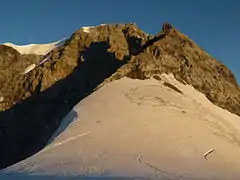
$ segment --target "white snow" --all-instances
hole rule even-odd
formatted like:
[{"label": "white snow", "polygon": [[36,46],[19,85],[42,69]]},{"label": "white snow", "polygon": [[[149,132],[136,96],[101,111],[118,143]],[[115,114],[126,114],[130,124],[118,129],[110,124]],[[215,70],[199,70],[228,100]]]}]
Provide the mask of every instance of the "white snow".
[{"label": "white snow", "polygon": [[[102,178],[110,176],[144,177],[146,179],[170,179],[174,180],[179,179],[185,180],[196,179],[217,179],[221,180],[226,179],[237,180],[240,176],[240,155],[239,151],[240,137],[240,117],[216,106],[211,103],[204,95],[197,91],[191,86],[182,84],[175,79],[174,76],[165,74],[161,76],[161,81],[153,79],[143,80],[135,80],[127,78],[123,78],[105,85],[77,104],[63,122],[50,144],[41,151],[33,156],[6,169],[1,173],[15,173],[47,175],[74,175],[101,176]],[[183,92],[182,94],[164,85],[164,81],[173,85]],[[212,153],[207,156],[207,162],[203,157],[209,149],[215,149]],[[75,111],[78,116],[74,122],[71,121],[77,116],[71,114]]]},{"label": "white snow", "polygon": [[4,45],[9,46],[17,50],[19,53],[24,54],[30,54],[45,55],[49,52],[51,51],[58,46],[61,45],[62,42],[65,41],[65,38],[64,38],[60,40],[52,43],[46,44],[37,44],[21,45],[16,45],[8,42],[3,44]]},{"label": "white snow", "polygon": [[48,142],[49,145],[53,140],[54,140],[63,132],[73,124],[77,118],[78,115],[77,114],[73,109],[62,121],[59,127],[56,131],[52,136]]},{"label": "white snow", "polygon": [[90,29],[95,27],[93,26],[85,26],[87,27],[82,27],[83,31],[86,33],[90,33]]},{"label": "white snow", "polygon": [[85,33],[89,33],[92,31],[90,30],[96,27],[105,26],[107,25],[105,24],[99,24],[101,25],[93,26],[85,26],[81,28]]},{"label": "white snow", "polygon": [[136,35],[137,38],[142,39],[142,37],[138,35]]},{"label": "white snow", "polygon": [[32,64],[26,68],[22,74],[26,74],[31,71],[36,67],[36,64]]},{"label": "white snow", "polygon": [[100,26],[105,26],[107,24],[99,24],[101,25],[97,25]]},{"label": "white snow", "polygon": [[63,141],[61,141],[57,143],[50,145],[45,148],[43,148],[45,149],[41,151],[41,153],[45,152],[49,150],[53,150],[52,149],[62,145],[69,142],[81,137],[92,133],[93,132],[89,131],[85,133],[81,133],[75,136],[69,138]]},{"label": "white snow", "polygon": [[38,66],[44,63],[50,59],[50,55],[48,56],[39,62]]}]

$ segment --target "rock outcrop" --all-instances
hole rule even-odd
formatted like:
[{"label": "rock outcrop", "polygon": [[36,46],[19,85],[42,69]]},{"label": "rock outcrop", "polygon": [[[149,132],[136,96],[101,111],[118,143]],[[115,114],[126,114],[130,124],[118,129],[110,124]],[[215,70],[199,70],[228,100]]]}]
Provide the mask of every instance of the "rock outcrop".
[{"label": "rock outcrop", "polygon": [[191,84],[196,89],[206,95],[207,98],[215,104],[227,110],[240,116],[240,91],[236,80],[232,72],[224,65],[212,57],[190,39],[168,24],[164,24],[161,32],[152,40],[154,42],[149,45],[143,46],[142,52],[136,55],[131,57],[131,61],[127,64],[119,69],[114,75],[105,81],[106,82],[126,76],[133,78],[143,79],[151,77],[157,77],[158,74],[167,73],[174,74],[175,78],[184,83]]},{"label": "rock outcrop", "polygon": [[[155,36],[149,35],[140,30],[136,24],[124,24],[102,25],[94,27],[85,27],[78,30],[62,45],[58,47],[43,57],[33,55],[24,57],[11,48],[3,46],[0,47],[0,58],[3,53],[5,57],[1,59],[4,63],[0,62],[0,72],[5,73],[10,71],[9,75],[2,76],[1,80],[0,95],[3,99],[0,103],[0,141],[4,144],[0,151],[0,169],[28,157],[42,148],[61,122],[62,118],[66,116],[73,106],[96,89],[108,82],[119,79],[125,76],[132,78],[144,79],[152,77],[159,78],[158,75],[164,73],[173,74],[179,81],[193,85],[195,88],[204,94],[215,104],[240,116],[240,90],[235,78],[231,71],[224,65],[213,58],[191,40],[169,24],[165,23],[163,26],[162,31]],[[28,73],[24,74],[19,73],[33,63],[37,63],[47,58],[47,60]],[[12,70],[13,66],[7,62],[15,63],[17,70]],[[12,60],[7,60],[6,57]]]},{"label": "rock outcrop", "polygon": [[[42,56],[32,54],[26,55],[21,55],[19,52],[12,48],[4,45],[0,45],[0,96],[2,97],[6,96],[4,92],[7,92],[10,84],[16,85],[21,79],[19,76],[24,70],[27,67],[32,64],[38,63],[41,60]],[[4,110],[3,109],[1,103],[0,105],[0,109]],[[14,87],[17,88],[19,87]]]}]

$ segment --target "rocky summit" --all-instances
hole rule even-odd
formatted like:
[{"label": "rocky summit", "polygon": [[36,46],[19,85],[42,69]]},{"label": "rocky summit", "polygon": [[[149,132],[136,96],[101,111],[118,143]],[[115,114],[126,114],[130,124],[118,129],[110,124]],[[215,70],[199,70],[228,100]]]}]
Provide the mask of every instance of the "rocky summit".
[{"label": "rocky summit", "polygon": [[[58,127],[61,121],[76,104],[85,97],[97,89],[109,82],[125,77],[129,77],[135,79],[146,79],[150,78],[161,79],[160,74],[173,74],[176,79],[184,84],[189,84],[202,93],[212,102],[216,105],[240,116],[240,90],[236,80],[232,72],[223,64],[212,57],[190,39],[168,23],[164,24],[161,31],[154,36],[146,33],[139,29],[135,23],[128,24],[117,24],[101,25],[93,27],[84,27],[76,31],[67,41],[44,56],[34,55],[22,55],[12,48],[5,46],[0,46],[0,111],[0,140],[3,145],[0,151],[0,168],[3,168],[30,156],[44,147],[48,140]],[[25,69],[34,64],[27,71]],[[109,101],[114,101],[114,99],[109,99]]]}]

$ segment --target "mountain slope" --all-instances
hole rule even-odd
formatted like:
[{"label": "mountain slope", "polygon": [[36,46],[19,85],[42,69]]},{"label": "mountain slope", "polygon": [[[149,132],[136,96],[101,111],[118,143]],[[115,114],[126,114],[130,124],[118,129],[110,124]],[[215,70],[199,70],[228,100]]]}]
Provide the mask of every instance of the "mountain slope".
[{"label": "mountain slope", "polygon": [[62,119],[68,114],[77,103],[106,83],[119,79],[126,76],[135,79],[147,79],[151,77],[159,79],[159,75],[166,73],[170,73],[174,75],[176,79],[183,83],[192,85],[215,104],[240,116],[240,91],[234,76],[228,68],[211,57],[188,38],[170,25],[165,23],[161,32],[155,36],[149,35],[140,30],[136,25],[132,24],[122,24],[104,25],[93,27],[85,27],[78,30],[62,45],[45,55],[42,59],[47,59],[34,69],[26,74],[18,74],[14,80],[6,83],[5,87],[0,90],[0,95],[4,100],[0,102],[0,120],[0,141],[5,145],[0,150],[0,167],[2,168],[15,163],[34,154],[44,147],[60,124]]},{"label": "mountain slope", "polygon": [[[63,120],[62,125],[66,122],[73,121],[69,126],[59,127],[64,131],[58,136],[54,136],[53,141],[41,151],[33,156],[5,170],[1,173],[18,173],[43,177],[59,176],[70,177],[74,176],[89,177],[98,177],[103,179],[107,177],[141,177],[145,179],[168,179],[175,180],[179,179],[186,180],[203,179],[207,180],[214,179],[227,179],[238,180],[240,175],[239,149],[240,141],[240,117],[213,105],[203,94],[197,91],[191,86],[182,84],[171,75],[164,74],[159,76],[162,80],[149,79],[145,80],[134,80],[126,77],[108,84],[98,90],[79,103],[74,108]],[[204,159],[203,154],[212,148],[215,150]],[[33,180],[35,176],[30,176]]]},{"label": "mountain slope", "polygon": [[129,63],[118,70],[118,72],[109,79],[106,82],[126,76],[136,78],[145,79],[163,73],[173,73],[176,79],[184,83],[190,84],[205,95],[210,100],[215,104],[240,116],[240,89],[234,76],[230,70],[224,65],[213,58],[186,36],[181,33],[170,25],[169,24],[165,24],[161,33],[155,37],[155,41],[153,40],[152,44],[143,48],[141,53],[131,59]]},{"label": "mountain slope", "polygon": [[[61,46],[55,49],[46,56],[49,60],[32,72],[24,76],[20,82],[16,84],[10,84],[7,90],[4,92],[6,101],[5,107],[2,108],[3,110],[8,109],[15,103],[21,101],[26,98],[31,96],[35,90],[40,84],[41,88],[39,91],[44,91],[60,80],[65,78],[69,75],[74,73],[74,71],[79,71],[77,76],[82,76],[83,80],[87,84],[89,85],[88,89],[94,88],[98,84],[113,73],[130,58],[129,48],[139,47],[147,41],[148,36],[140,30],[134,25],[111,25],[99,26],[86,33],[86,30],[82,28],[74,33],[70,39]],[[141,36],[143,38],[136,42],[132,40],[136,36]],[[131,35],[129,37],[125,37],[126,32]],[[81,84],[85,84],[82,81]],[[26,91],[28,89],[31,91]],[[96,72],[98,73],[91,73]]]},{"label": "mountain slope", "polygon": [[1,158],[0,168],[14,163],[31,155],[38,151],[44,146],[48,139],[54,132],[62,120],[73,107],[82,99],[92,92],[94,88],[110,76],[122,65],[129,59],[129,45],[122,30],[128,29],[129,34],[133,33],[129,38],[139,34],[147,39],[148,36],[131,24],[125,25],[119,25],[111,25],[99,26],[91,30],[91,33],[84,31],[87,29],[80,29],[73,34],[71,38],[62,45],[43,57],[43,59],[48,58],[48,60],[27,74],[21,74],[13,82],[9,82],[4,89],[0,90],[0,95],[4,97],[4,101],[0,103],[0,108],[5,111],[0,113],[0,118],[1,132],[0,140],[5,144],[4,148],[0,149],[0,160]]}]

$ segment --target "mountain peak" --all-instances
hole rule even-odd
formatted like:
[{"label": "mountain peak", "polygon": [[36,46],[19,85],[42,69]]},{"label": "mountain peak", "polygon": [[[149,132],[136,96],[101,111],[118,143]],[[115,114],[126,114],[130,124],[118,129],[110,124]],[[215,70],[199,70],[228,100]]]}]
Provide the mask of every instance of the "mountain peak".
[{"label": "mountain peak", "polygon": [[[36,70],[30,75],[36,80],[41,75],[43,79],[35,84],[42,83],[41,90],[42,91],[51,86],[56,82],[54,79],[61,79],[65,78],[72,73],[75,68],[82,67],[86,62],[90,65],[88,71],[97,71],[92,66],[97,66],[104,69],[98,69],[100,75],[106,67],[111,69],[102,77],[103,79],[96,81],[100,76],[96,77],[91,74],[91,79],[89,83],[91,87],[100,85],[101,81],[107,82],[123,76],[142,78],[152,77],[162,73],[173,73],[178,80],[192,85],[215,103],[220,106],[238,114],[240,114],[239,108],[237,99],[240,97],[239,88],[235,78],[231,71],[225,66],[212,57],[185,35],[178,31],[175,33],[169,33],[175,28],[167,22],[163,24],[161,32],[155,36],[151,36],[139,29],[135,23],[121,24],[103,24],[103,25],[83,27],[78,30],[61,46],[59,46],[49,53],[46,60],[42,60],[43,64],[36,66]],[[23,93],[15,96],[15,101],[21,101],[23,97],[29,97],[32,93]],[[51,47],[56,47],[57,42],[51,43]],[[105,62],[107,66],[102,66]],[[111,64],[116,61],[115,65]],[[39,73],[34,72],[39,70]],[[98,82],[99,84],[91,83]],[[35,89],[36,87],[30,87]]]},{"label": "mountain peak", "polygon": [[[200,92],[214,104],[235,114],[240,116],[240,90],[235,78],[231,71],[224,65],[212,57],[190,39],[179,31],[175,31],[172,25],[164,22],[161,33],[155,36],[149,35],[136,26],[133,22],[128,24],[109,24],[92,27],[84,27],[74,32],[70,38],[63,44],[55,48],[44,56],[16,55],[16,59],[11,53],[0,52],[0,55],[7,54],[11,60],[12,64],[6,63],[8,70],[0,64],[1,74],[9,76],[0,76],[0,82],[5,85],[0,89],[0,98],[4,100],[0,104],[0,110],[5,111],[0,118],[2,123],[6,123],[17,124],[16,131],[15,144],[10,143],[6,140],[6,149],[14,150],[6,161],[1,161],[0,167],[8,165],[28,156],[37,151],[46,143],[46,139],[58,126],[61,120],[77,103],[102,86],[112,81],[118,80],[125,77],[133,79],[139,79],[143,80],[152,78],[161,79],[161,74],[172,74],[172,76],[184,85],[188,84]],[[27,67],[31,67],[31,71],[23,71],[29,68]],[[23,149],[31,145],[32,149]],[[18,140],[18,135],[22,137],[21,141]],[[26,142],[27,144],[19,144],[19,142]],[[26,123],[29,128],[25,131]],[[46,134],[44,138],[42,134]],[[36,138],[28,138],[33,136]]]},{"label": "mountain peak", "polygon": [[173,28],[173,26],[167,22],[165,22],[162,27],[162,32],[166,34],[168,34]]}]

